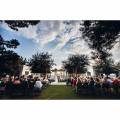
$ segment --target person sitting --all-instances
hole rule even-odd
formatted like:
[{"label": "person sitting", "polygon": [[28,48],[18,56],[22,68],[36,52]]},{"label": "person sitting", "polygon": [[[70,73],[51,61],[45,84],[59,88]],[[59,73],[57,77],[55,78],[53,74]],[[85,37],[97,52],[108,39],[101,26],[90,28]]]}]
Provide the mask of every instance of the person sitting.
[{"label": "person sitting", "polygon": [[102,95],[101,94],[101,83],[99,78],[96,78],[95,87],[95,94],[98,96]]},{"label": "person sitting", "polygon": [[10,97],[13,95],[13,83],[14,77],[13,77],[9,78],[10,79],[6,82],[5,91],[6,89],[6,94],[9,98]]},{"label": "person sitting", "polygon": [[34,81],[33,76],[28,76],[27,80],[28,78],[29,91],[29,95],[32,96],[34,95],[34,89],[35,79]]},{"label": "person sitting", "polygon": [[113,82],[111,78],[109,77],[107,77],[108,87],[108,96],[111,96],[112,94]]},{"label": "person sitting", "polygon": [[83,90],[83,94],[87,95],[89,90],[88,89],[88,82],[86,78],[84,78],[84,81],[82,86]]},{"label": "person sitting", "polygon": [[0,97],[3,97],[5,94],[5,85],[3,79],[4,81],[4,78],[0,78]]},{"label": "person sitting", "polygon": [[34,89],[35,93],[37,93],[38,94],[42,89],[43,84],[42,83],[40,80],[41,79],[36,78],[35,84],[34,85]]},{"label": "person sitting", "polygon": [[119,92],[120,82],[117,78],[113,80],[113,88],[116,96],[119,96]]},{"label": "person sitting", "polygon": [[93,78],[91,77],[88,85],[89,87],[89,93],[92,95],[94,95],[95,91],[95,85],[94,87],[95,83],[95,82]]},{"label": "person sitting", "polygon": [[28,95],[29,87],[27,78],[23,76],[22,78],[21,76],[20,82],[21,80],[22,93],[24,96]]},{"label": "person sitting", "polygon": [[77,83],[76,88],[76,92],[79,96],[80,95],[82,87],[82,83],[79,77]]},{"label": "person sitting", "polygon": [[107,80],[107,78],[103,78],[105,79],[102,81],[102,94],[103,96],[107,96],[108,94],[109,84]]},{"label": "person sitting", "polygon": [[14,81],[13,82],[13,94],[14,96],[18,96],[22,95],[22,93],[21,90],[22,92],[21,85],[21,80],[20,82],[19,77],[15,77]]},{"label": "person sitting", "polygon": [[48,84],[49,86],[49,79],[48,81],[47,77],[44,77],[42,81],[43,86],[46,87]]}]

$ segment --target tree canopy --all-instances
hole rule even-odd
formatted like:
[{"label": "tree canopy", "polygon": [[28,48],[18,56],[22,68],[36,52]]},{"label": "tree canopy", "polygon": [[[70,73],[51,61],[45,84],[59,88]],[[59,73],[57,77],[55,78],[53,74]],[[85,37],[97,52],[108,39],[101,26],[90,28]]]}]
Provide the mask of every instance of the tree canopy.
[{"label": "tree canopy", "polygon": [[94,67],[94,72],[95,70],[96,75],[104,74],[108,75],[112,73],[117,73],[117,69],[116,71],[114,61],[110,58],[108,59],[104,62],[102,60],[99,64],[98,62]]},{"label": "tree canopy", "polygon": [[6,24],[12,29],[18,31],[18,27],[19,28],[29,27],[29,25],[36,25],[41,21],[37,20],[6,20],[2,22],[8,23]]},{"label": "tree canopy", "polygon": [[[116,43],[120,41],[116,38],[119,38],[120,28],[120,21],[96,21],[92,20],[94,21],[83,21],[81,25],[82,25],[81,29],[80,30],[82,31],[82,35],[84,39],[88,44],[91,49],[95,50],[96,53],[100,55],[100,56],[104,54],[104,55],[110,52],[108,51],[111,50]],[[102,59],[101,57],[100,59]]]},{"label": "tree canopy", "polygon": [[[96,60],[94,59],[98,58],[99,59],[101,63],[97,65],[96,63],[96,70],[97,68],[102,69],[102,71],[103,73],[103,71],[107,74],[113,72],[110,70],[114,70],[113,69],[110,64],[112,64],[111,59],[112,53],[111,55],[110,51],[114,46],[117,42],[120,42],[120,39],[118,39],[120,35],[120,21],[100,21],[94,20],[90,21],[91,20],[87,21],[83,21],[81,25],[82,25],[81,29],[79,30],[82,31],[82,35],[84,39],[88,44],[89,47],[94,50],[92,53],[92,59]],[[100,72],[101,70],[97,70]]]},{"label": "tree canopy", "polygon": [[43,74],[50,73],[50,70],[54,64],[54,60],[52,59],[52,55],[50,55],[47,51],[46,53],[42,52],[43,53],[37,53],[33,55],[32,56],[32,57],[29,61],[29,66],[30,64],[32,73],[42,73]]},{"label": "tree canopy", "polygon": [[89,46],[93,49],[98,49],[96,50],[105,49],[111,49],[114,45],[117,41],[118,42],[117,38],[119,38],[120,28],[120,21],[96,21],[92,20],[94,21],[83,21],[82,26],[82,28],[80,29],[82,32],[82,34],[84,38],[87,42]]},{"label": "tree canopy", "polygon": [[70,55],[66,61],[63,61],[63,65],[64,69],[66,69],[67,72],[71,74],[72,73],[78,74],[87,72],[87,65],[89,65],[89,60],[87,55],[82,55],[76,54],[78,55]]}]

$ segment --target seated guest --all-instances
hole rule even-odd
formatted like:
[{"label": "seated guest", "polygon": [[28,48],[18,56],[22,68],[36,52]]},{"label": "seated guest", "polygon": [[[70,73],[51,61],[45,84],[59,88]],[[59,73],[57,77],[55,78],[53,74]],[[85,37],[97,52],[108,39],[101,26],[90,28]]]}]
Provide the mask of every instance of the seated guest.
[{"label": "seated guest", "polygon": [[108,94],[109,84],[107,80],[107,78],[104,78],[103,82],[102,83],[102,94],[103,96],[107,96]]},{"label": "seated guest", "polygon": [[11,97],[13,93],[13,88],[14,86],[13,85],[14,77],[13,77],[9,78],[9,79],[6,83],[6,88],[5,86],[6,94],[7,96]]},{"label": "seated guest", "polygon": [[41,80],[37,78],[35,82],[34,87],[35,92],[40,92],[42,88],[43,85],[41,81],[39,81]]},{"label": "seated guest", "polygon": [[97,96],[100,96],[101,94],[101,83],[99,78],[96,78],[95,87],[95,92]]},{"label": "seated guest", "polygon": [[28,77],[28,81],[29,89],[29,94],[30,96],[33,95],[34,91],[34,87],[35,81],[33,78],[33,76],[29,76],[31,77]]},{"label": "seated guest", "polygon": [[83,94],[88,94],[88,90],[89,92],[88,88],[89,88],[87,79],[85,77],[84,80],[82,87],[84,91],[83,90]]},{"label": "seated guest", "polygon": [[91,76],[88,86],[89,84],[89,90],[90,94],[94,94],[95,90],[94,92],[95,89],[95,85],[94,87],[95,83],[95,82],[93,78]]},{"label": "seated guest", "polygon": [[115,78],[113,81],[113,88],[116,96],[117,95],[118,97],[119,93],[120,82],[118,78]]},{"label": "seated guest", "polygon": [[27,94],[28,96],[29,87],[27,77],[24,77],[24,75],[21,79],[21,84],[22,90],[22,94],[26,96]]},{"label": "seated guest", "polygon": [[47,77],[44,77],[42,81],[42,84],[46,87],[49,83],[49,79],[48,81]]},{"label": "seated guest", "polygon": [[108,96],[111,96],[112,94],[113,81],[112,80],[110,77],[107,77],[108,87]]},{"label": "seated guest", "polygon": [[22,92],[21,85],[21,80],[20,82],[19,77],[15,77],[13,84],[13,94],[16,95],[22,95],[21,90]]},{"label": "seated guest", "polygon": [[5,87],[4,78],[0,78],[0,95],[1,97],[5,95]]},{"label": "seated guest", "polygon": [[78,77],[76,88],[76,93],[79,94],[80,94],[82,87],[82,83],[80,79]]}]

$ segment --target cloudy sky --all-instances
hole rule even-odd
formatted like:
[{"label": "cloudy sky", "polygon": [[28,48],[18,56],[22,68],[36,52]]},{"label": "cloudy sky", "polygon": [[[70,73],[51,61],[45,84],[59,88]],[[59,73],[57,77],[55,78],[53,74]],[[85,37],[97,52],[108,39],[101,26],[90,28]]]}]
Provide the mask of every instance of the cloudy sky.
[{"label": "cloudy sky", "polygon": [[[24,57],[29,58],[35,53],[44,51],[44,52],[48,51],[49,53],[53,55],[53,60],[54,58],[55,62],[57,65],[56,67],[60,68],[62,64],[60,63],[67,58],[69,54],[74,54],[78,53],[81,54],[85,54],[90,55],[91,50],[89,48],[82,38],[79,30],[81,21],[41,21],[40,23],[35,26],[30,26],[27,28],[19,28],[18,32],[11,29],[4,23],[0,24],[0,34],[7,40],[9,40],[13,38],[18,40],[20,42],[20,46],[15,50],[18,54]],[[113,53],[113,57],[116,61],[120,60],[120,54],[118,45],[116,45],[114,49],[111,52]]]}]

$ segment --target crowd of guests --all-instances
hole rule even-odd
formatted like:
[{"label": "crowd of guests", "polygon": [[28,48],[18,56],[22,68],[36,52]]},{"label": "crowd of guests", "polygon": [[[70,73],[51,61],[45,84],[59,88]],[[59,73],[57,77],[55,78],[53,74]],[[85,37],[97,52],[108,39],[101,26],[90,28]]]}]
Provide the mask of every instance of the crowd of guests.
[{"label": "crowd of guests", "polygon": [[[120,97],[120,77],[113,78],[107,77],[102,78],[98,77],[71,77],[67,79],[67,85],[71,85],[73,89],[79,95],[85,95],[100,96],[116,96]],[[37,78],[39,77],[34,77],[30,75],[31,76],[26,77],[24,76],[18,77],[10,76],[0,77],[0,97],[7,96],[7,97],[22,96],[30,96],[39,95],[39,94],[43,88],[47,87],[52,81],[47,77],[43,77]]]},{"label": "crowd of guests", "polygon": [[120,94],[120,77],[113,78],[107,77],[103,78],[95,77],[72,77],[67,80],[67,85],[71,85],[78,95],[85,95],[100,96],[118,96],[119,98]]},{"label": "crowd of guests", "polygon": [[39,94],[43,88],[45,88],[48,84],[49,86],[49,79],[48,81],[47,77],[41,77],[41,78],[30,76],[27,77],[23,76],[19,77],[9,76],[4,76],[6,77],[1,77],[0,80],[0,97],[7,96],[7,97],[20,96],[33,96]]}]

